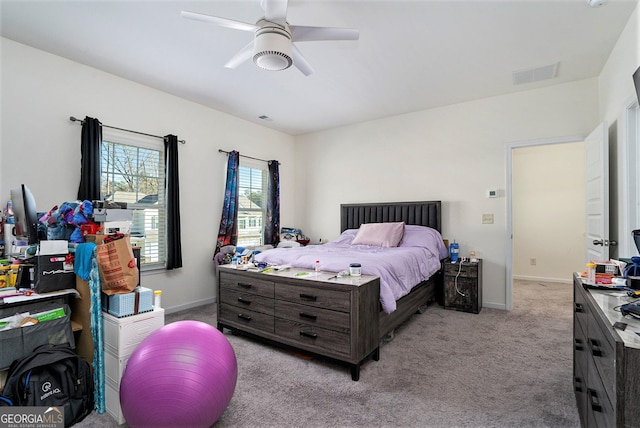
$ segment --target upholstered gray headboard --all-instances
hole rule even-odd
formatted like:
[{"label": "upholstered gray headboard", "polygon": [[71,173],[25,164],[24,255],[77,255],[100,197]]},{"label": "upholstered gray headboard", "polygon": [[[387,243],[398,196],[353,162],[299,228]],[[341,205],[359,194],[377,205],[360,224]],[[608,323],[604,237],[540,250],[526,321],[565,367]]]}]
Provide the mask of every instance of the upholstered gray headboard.
[{"label": "upholstered gray headboard", "polygon": [[398,222],[403,221],[407,224],[426,226],[441,231],[441,201],[423,201],[421,202],[372,203],[358,204],[341,204],[341,232],[347,229],[358,229],[362,223],[392,222]]}]

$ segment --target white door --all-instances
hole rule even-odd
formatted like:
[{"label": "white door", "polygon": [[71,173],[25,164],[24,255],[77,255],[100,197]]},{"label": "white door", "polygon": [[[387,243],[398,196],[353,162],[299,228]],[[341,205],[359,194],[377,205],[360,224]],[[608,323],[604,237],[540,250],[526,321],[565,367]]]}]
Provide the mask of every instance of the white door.
[{"label": "white door", "polygon": [[609,187],[608,131],[606,122],[599,125],[585,140],[585,148],[586,168],[585,172],[586,180],[586,261],[597,260],[609,260],[609,204],[608,191]]}]

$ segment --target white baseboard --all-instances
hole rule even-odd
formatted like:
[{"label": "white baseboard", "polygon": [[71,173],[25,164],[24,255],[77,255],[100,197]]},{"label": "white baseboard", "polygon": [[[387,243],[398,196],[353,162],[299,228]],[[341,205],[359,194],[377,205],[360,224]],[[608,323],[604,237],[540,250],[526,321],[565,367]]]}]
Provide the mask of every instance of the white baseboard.
[{"label": "white baseboard", "polygon": [[165,314],[169,314],[197,307],[210,304],[214,304],[217,300],[215,296],[207,299],[193,302],[177,306],[170,307],[165,309]]},{"label": "white baseboard", "polygon": [[506,310],[506,306],[505,304],[501,304],[488,302],[483,302],[482,304],[482,308],[489,308],[493,309]]},{"label": "white baseboard", "polygon": [[513,279],[531,281],[546,282],[573,284],[573,278],[558,278],[540,277],[520,275],[513,275]]}]

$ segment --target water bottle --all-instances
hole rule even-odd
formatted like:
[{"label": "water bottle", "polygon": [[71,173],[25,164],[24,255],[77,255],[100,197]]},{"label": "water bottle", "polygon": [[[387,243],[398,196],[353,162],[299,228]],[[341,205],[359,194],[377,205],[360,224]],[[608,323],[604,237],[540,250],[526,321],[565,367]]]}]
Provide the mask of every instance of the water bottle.
[{"label": "water bottle", "polygon": [[458,261],[459,249],[459,245],[454,239],[454,242],[449,245],[449,250],[451,261],[452,263],[456,263]]},{"label": "water bottle", "polygon": [[587,270],[587,283],[592,284],[596,284],[596,269],[597,265],[594,263],[588,263],[586,264]]},{"label": "water bottle", "polygon": [[162,290],[154,290],[154,308],[159,309],[161,308],[161,302]]}]

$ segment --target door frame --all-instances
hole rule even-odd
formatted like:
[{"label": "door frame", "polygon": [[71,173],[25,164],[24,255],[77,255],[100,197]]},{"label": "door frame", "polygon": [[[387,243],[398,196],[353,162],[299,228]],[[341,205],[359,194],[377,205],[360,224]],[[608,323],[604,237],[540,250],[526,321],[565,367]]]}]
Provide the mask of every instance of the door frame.
[{"label": "door frame", "polygon": [[619,226],[618,235],[618,255],[623,258],[636,254],[637,250],[629,232],[640,227],[640,172],[636,169],[640,162],[640,102],[634,94],[626,100],[618,126],[618,135],[622,137],[623,143],[618,146],[618,159],[619,163],[618,174],[618,182],[620,187],[619,206],[616,220]]},{"label": "door frame", "polygon": [[520,148],[571,143],[580,142],[584,141],[585,136],[570,136],[566,137],[560,137],[536,140],[530,140],[510,143],[506,145],[505,153],[506,157],[506,190],[505,194],[506,198],[506,227],[505,236],[506,258],[506,276],[505,299],[505,309],[509,311],[513,309],[513,268],[512,264],[513,260],[513,227],[512,186],[513,150]]}]

